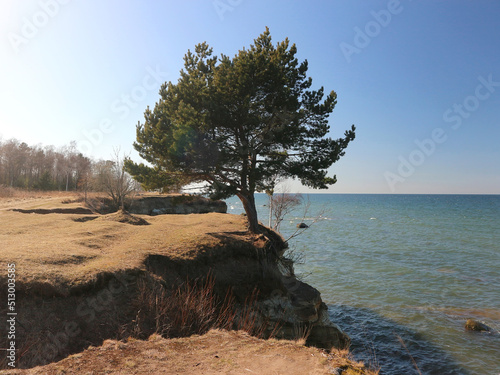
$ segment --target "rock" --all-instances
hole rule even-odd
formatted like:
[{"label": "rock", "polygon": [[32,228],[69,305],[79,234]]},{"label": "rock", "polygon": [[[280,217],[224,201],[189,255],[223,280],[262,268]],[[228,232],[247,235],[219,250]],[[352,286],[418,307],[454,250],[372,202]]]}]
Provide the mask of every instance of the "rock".
[{"label": "rock", "polygon": [[310,227],[306,224],[302,222],[302,223],[297,224],[297,228],[301,229],[305,228],[309,228]]},{"label": "rock", "polygon": [[188,195],[174,195],[172,196],[148,196],[136,198],[129,207],[129,212],[133,214],[151,215],[151,216],[167,214],[182,214],[205,213],[215,212],[222,213],[227,213],[227,206],[225,202],[212,200],[200,196]]},{"label": "rock", "polygon": [[161,208],[156,208],[152,210],[151,211],[150,215],[153,216],[165,214],[167,213],[167,210],[165,208],[159,209]]},{"label": "rock", "polygon": [[484,324],[476,320],[472,319],[468,319],[465,324],[465,328],[467,331],[484,332],[490,332],[491,328]]},{"label": "rock", "polygon": [[302,322],[313,322],[319,320],[318,311],[322,301],[318,290],[307,284],[302,282],[294,277],[284,277],[284,284],[288,291],[291,303],[295,313]]},{"label": "rock", "polygon": [[319,320],[314,324],[306,341],[306,345],[314,346],[320,348],[328,350],[332,348],[344,349],[349,347],[350,339],[338,326],[331,321],[328,315],[328,308],[323,302],[319,314]]},{"label": "rock", "polygon": [[272,334],[279,338],[294,340],[300,339],[306,336],[306,344],[329,350],[333,347],[341,349],[347,347],[350,341],[349,337],[337,326],[329,319],[327,306],[322,301],[319,291],[307,284],[297,279],[293,276],[290,276],[281,278],[287,293],[279,292],[273,293],[267,298],[258,304],[258,309],[262,315],[261,322],[267,322],[268,327],[273,331]]}]

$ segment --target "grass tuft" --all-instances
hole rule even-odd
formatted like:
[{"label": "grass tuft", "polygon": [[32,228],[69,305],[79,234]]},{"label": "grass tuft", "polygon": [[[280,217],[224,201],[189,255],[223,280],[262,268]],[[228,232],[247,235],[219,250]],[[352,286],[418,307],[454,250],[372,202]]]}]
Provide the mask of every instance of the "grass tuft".
[{"label": "grass tuft", "polygon": [[262,322],[257,306],[258,293],[257,289],[246,299],[242,306],[237,305],[234,297],[229,290],[223,299],[215,292],[215,279],[211,273],[206,278],[186,282],[174,290],[167,289],[163,284],[151,278],[143,279],[138,282],[138,295],[133,303],[138,312],[130,330],[135,337],[144,339],[153,334],[157,334],[167,338],[185,337],[195,334],[201,335],[212,329],[237,330],[244,331],[255,337],[262,338],[273,337],[278,328],[278,324],[272,327],[270,335],[266,333],[268,326],[268,322]]}]

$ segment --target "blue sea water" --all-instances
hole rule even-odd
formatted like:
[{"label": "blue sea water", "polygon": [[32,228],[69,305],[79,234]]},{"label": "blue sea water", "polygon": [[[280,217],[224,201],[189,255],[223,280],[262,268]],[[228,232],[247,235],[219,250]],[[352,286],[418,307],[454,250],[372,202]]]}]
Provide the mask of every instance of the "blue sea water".
[{"label": "blue sea water", "polygon": [[[295,232],[297,223],[311,224],[316,216],[321,214],[321,218],[301,234],[290,241],[291,249],[304,256],[304,264],[296,264],[296,273],[305,281],[317,288],[329,307],[331,319],[343,329],[352,339],[351,349],[357,359],[381,368],[381,374],[394,375],[418,374],[417,365],[421,374],[452,375],[459,374],[500,375],[500,195],[389,195],[311,194],[302,196],[310,203],[305,217],[302,209],[295,210],[283,222],[280,229],[285,238]],[[473,318],[483,322],[493,329],[494,333],[471,333],[464,330],[466,318]],[[268,225],[268,197],[264,194],[256,194],[256,200],[260,221]],[[237,197],[227,200],[229,213],[239,214],[244,211]]]}]

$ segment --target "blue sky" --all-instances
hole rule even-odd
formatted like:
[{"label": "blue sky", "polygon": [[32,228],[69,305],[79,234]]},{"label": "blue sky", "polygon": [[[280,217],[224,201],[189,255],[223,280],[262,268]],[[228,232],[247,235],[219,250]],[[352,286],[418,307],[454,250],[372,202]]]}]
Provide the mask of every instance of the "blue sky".
[{"label": "blue sky", "polygon": [[[28,143],[61,146],[75,140],[82,151],[95,158],[109,158],[115,146],[137,158],[132,148],[137,121],[142,121],[145,108],[158,100],[158,89],[163,81],[177,81],[186,51],[206,40],[217,54],[233,55],[244,46],[249,46],[268,25],[275,43],[288,37],[297,46],[299,60],[307,59],[314,86],[337,91],[338,103],[330,119],[332,137],[339,137],[353,123],[357,128],[357,139],[348,147],[345,157],[331,167],[331,174],[337,174],[338,182],[328,193],[500,193],[500,5],[498,1],[433,0],[345,1],[294,1],[226,0],[150,1],[2,0],[0,6],[0,134],[4,140],[14,137]],[[292,190],[309,191],[293,181]]]}]

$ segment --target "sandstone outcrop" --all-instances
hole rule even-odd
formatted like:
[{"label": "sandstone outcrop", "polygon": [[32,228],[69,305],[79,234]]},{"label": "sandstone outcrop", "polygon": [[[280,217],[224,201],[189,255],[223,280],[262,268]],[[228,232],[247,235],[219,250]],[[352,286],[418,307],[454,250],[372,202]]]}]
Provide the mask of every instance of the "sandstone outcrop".
[{"label": "sandstone outcrop", "polygon": [[218,200],[212,200],[200,196],[186,195],[176,195],[172,196],[147,196],[135,198],[132,202],[128,210],[132,214],[148,215],[177,214],[210,213],[210,212],[225,213],[227,212],[227,206],[225,202]]},{"label": "sandstone outcrop", "polygon": [[262,320],[268,321],[268,330],[274,330],[273,335],[277,337],[296,340],[302,338],[306,340],[306,344],[329,350],[333,347],[338,348],[347,348],[350,341],[349,337],[336,325],[329,319],[327,306],[322,301],[319,291],[307,284],[299,280],[294,276],[283,277],[283,284],[285,288],[285,292],[276,291],[257,305],[262,315]]}]

